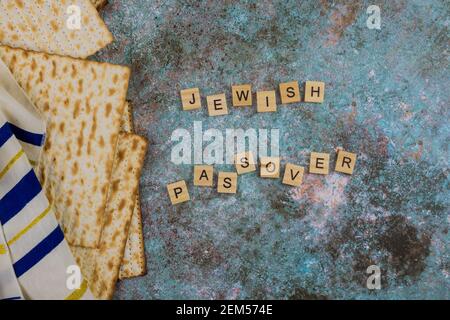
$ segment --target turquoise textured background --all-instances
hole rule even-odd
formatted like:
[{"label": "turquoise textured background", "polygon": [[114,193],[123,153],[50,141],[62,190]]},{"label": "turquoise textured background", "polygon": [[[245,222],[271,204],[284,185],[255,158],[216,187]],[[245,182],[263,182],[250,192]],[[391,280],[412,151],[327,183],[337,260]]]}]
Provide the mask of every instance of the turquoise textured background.
[{"label": "turquoise textured background", "polygon": [[[150,145],[141,185],[148,272],[146,276],[119,282],[115,299],[317,299],[363,299],[450,298],[449,215],[449,39],[450,5],[448,1],[222,1],[167,0],[163,1],[111,1],[100,13],[117,40],[94,59],[129,65],[133,71],[128,98],[133,102],[136,131],[149,139]],[[192,130],[194,121],[202,121],[204,129],[249,128],[280,129],[280,150],[283,164],[288,161],[307,166],[310,151],[331,152],[333,165],[337,146],[359,154],[353,177],[332,172],[326,176],[307,174],[301,188],[292,188],[270,179],[261,179],[255,173],[239,177],[238,194],[220,195],[213,189],[202,189],[192,186],[192,165],[175,165],[170,162],[171,134],[177,127]],[[326,101],[322,104],[300,103],[278,107],[278,113],[258,114],[255,108],[231,108],[228,116],[208,117],[205,103],[200,111],[182,112],[178,90],[198,86],[203,95],[226,92],[229,102],[231,84],[252,83],[254,91],[277,89],[279,82],[321,80],[326,83]],[[176,206],[170,205],[164,185],[180,179],[187,180],[192,201]],[[373,291],[366,289],[366,267],[378,264],[382,272],[382,289]],[[366,25],[367,7],[373,3],[381,7],[381,30],[370,30]],[[231,165],[222,165],[217,170],[233,170]]]}]

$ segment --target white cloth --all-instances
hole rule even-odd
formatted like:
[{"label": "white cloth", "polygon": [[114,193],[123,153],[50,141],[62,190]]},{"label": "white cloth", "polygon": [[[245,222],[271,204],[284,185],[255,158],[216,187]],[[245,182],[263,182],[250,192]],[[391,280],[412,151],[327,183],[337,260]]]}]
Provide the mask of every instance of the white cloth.
[{"label": "white cloth", "polygon": [[16,277],[14,271],[11,259],[8,251],[6,242],[4,238],[3,232],[0,232],[0,300],[19,300],[23,299],[22,293]]},{"label": "white cloth", "polygon": [[38,162],[44,139],[44,135],[46,131],[45,124],[38,111],[26,95],[22,88],[18,85],[10,71],[0,58],[0,109],[3,115],[12,126],[12,130],[22,146],[28,158],[33,164]]},{"label": "white cloth", "polygon": [[78,288],[71,287],[77,280],[72,282],[70,278],[78,275],[68,274],[76,264],[56,219],[51,205],[48,201],[31,165],[30,160],[37,164],[44,141],[45,125],[35,108],[15,81],[9,71],[0,59],[0,251],[0,299],[94,299],[81,275]]}]

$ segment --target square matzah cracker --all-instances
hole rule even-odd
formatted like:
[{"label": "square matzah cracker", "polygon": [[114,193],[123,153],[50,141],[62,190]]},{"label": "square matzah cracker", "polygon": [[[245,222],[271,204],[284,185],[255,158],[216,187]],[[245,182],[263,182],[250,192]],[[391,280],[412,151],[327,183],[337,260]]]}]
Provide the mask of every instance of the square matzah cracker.
[{"label": "square matzah cracker", "polygon": [[[23,49],[80,58],[84,58],[93,54],[113,41],[113,37],[100,17],[96,9],[89,0],[0,0],[0,44]],[[76,23],[71,23],[79,20],[80,24],[78,30]]]},{"label": "square matzah cracker", "polygon": [[88,247],[97,247],[104,221],[104,215],[114,155],[124,109],[130,71],[127,67],[32,52],[0,46],[0,56],[31,100],[47,120],[47,135],[42,156],[38,170],[38,175],[48,198],[53,203],[57,217],[70,244]]}]

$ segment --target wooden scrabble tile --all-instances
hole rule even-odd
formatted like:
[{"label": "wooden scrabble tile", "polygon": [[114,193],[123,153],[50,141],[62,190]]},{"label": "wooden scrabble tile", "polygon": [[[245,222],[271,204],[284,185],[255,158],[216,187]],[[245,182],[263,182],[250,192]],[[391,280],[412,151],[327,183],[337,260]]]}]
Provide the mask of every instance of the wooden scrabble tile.
[{"label": "wooden scrabble tile", "polygon": [[355,166],[356,160],[357,155],[356,154],[340,150],[338,154],[336,162],[335,171],[344,173],[352,175]]},{"label": "wooden scrabble tile", "polygon": [[277,110],[276,97],[275,91],[260,91],[258,92],[257,93],[257,112],[276,112]]},{"label": "wooden scrabble tile", "polygon": [[282,83],[279,86],[281,101],[282,104],[294,103],[302,101],[301,100],[301,99],[298,81],[294,81],[290,82]]},{"label": "wooden scrabble tile", "polygon": [[218,187],[217,191],[220,193],[236,193],[237,191],[237,173],[233,172],[219,172],[218,177]]},{"label": "wooden scrabble tile", "polygon": [[329,159],[330,155],[326,153],[323,153],[311,152],[310,161],[309,173],[321,174],[325,175],[329,173]]},{"label": "wooden scrabble tile", "polygon": [[207,101],[209,116],[216,116],[229,114],[228,113],[226,98],[225,94],[219,94],[215,95],[207,96]]},{"label": "wooden scrabble tile", "polygon": [[235,162],[236,170],[239,175],[250,172],[256,171],[256,164],[254,160],[253,154],[250,152],[242,152],[244,153],[237,154],[235,160]]},{"label": "wooden scrabble tile", "polygon": [[175,182],[168,185],[167,184],[167,188],[171,202],[173,205],[188,201],[190,200],[190,198],[186,183],[184,180],[180,180],[182,181]]},{"label": "wooden scrabble tile", "polygon": [[247,106],[252,106],[252,89],[251,85],[247,84],[249,85],[236,85],[232,86],[232,102],[234,107]]},{"label": "wooden scrabble tile", "polygon": [[263,178],[279,178],[280,172],[280,158],[278,157],[261,157],[260,164],[260,176]]},{"label": "wooden scrabble tile", "polygon": [[190,110],[199,109],[201,106],[201,102],[200,93],[198,88],[193,88],[189,89],[181,90],[180,95],[181,93],[181,98],[182,102],[183,110]]},{"label": "wooden scrabble tile", "polygon": [[304,167],[288,163],[285,168],[284,176],[282,182],[284,184],[299,187],[303,180],[304,171]]},{"label": "wooden scrabble tile", "polygon": [[197,165],[195,166],[194,167],[194,185],[197,186],[206,186],[211,187],[213,186],[214,176],[214,171],[213,166],[209,165]]},{"label": "wooden scrabble tile", "polygon": [[306,81],[305,88],[305,95],[304,100],[305,102],[322,103],[324,100],[325,88],[325,84],[324,82],[314,81]]}]

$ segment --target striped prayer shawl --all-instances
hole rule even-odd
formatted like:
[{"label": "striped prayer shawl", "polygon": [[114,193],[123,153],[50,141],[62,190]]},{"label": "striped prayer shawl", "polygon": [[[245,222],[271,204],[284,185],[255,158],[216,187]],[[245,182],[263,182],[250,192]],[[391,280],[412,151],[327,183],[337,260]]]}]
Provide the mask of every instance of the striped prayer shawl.
[{"label": "striped prayer shawl", "polygon": [[37,110],[26,95],[22,88],[17,84],[10,71],[0,58],[0,109],[4,117],[9,123],[10,129],[16,137],[21,145],[30,161],[33,165],[38,162],[44,139],[44,135],[46,131],[45,124]]},{"label": "striped prayer shawl", "polygon": [[31,161],[37,163],[44,140],[45,127],[35,110],[16,83],[4,69],[0,59],[0,299],[12,300],[23,299],[94,299],[84,279],[78,288],[73,289],[68,286],[68,268],[76,264],[55,216],[51,205],[48,201],[32,167]]},{"label": "striped prayer shawl", "polygon": [[3,232],[0,232],[0,300],[19,300],[24,299],[14,272],[13,265],[7,250],[7,243],[4,237]]}]

